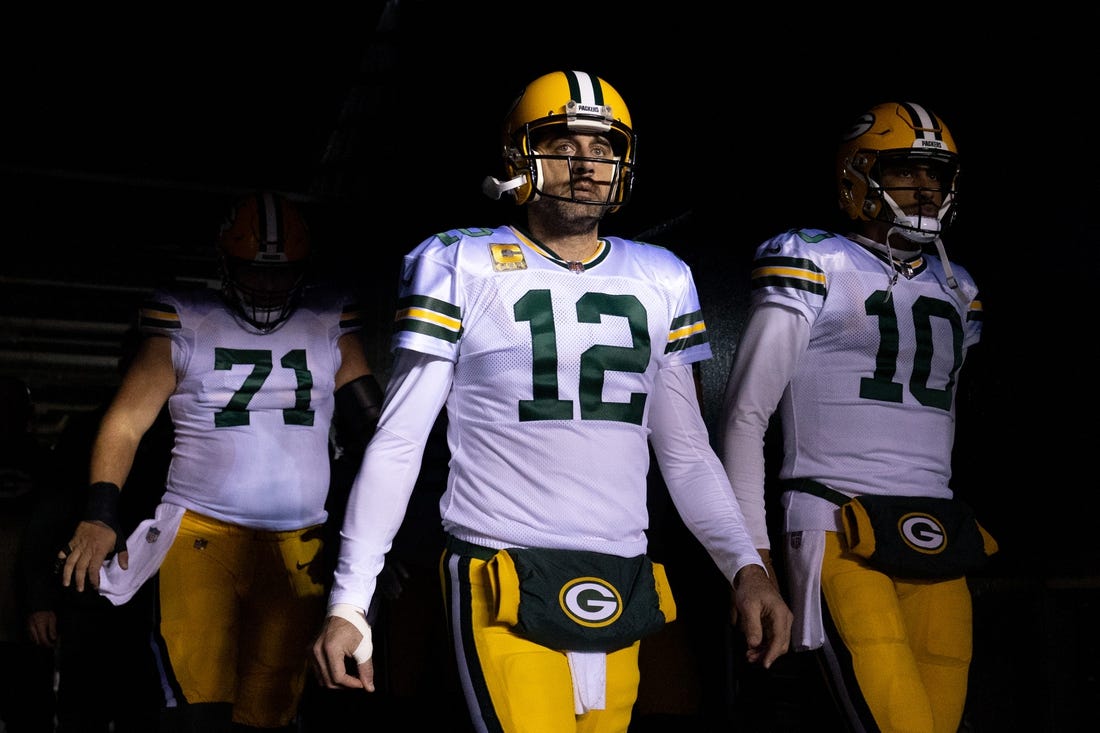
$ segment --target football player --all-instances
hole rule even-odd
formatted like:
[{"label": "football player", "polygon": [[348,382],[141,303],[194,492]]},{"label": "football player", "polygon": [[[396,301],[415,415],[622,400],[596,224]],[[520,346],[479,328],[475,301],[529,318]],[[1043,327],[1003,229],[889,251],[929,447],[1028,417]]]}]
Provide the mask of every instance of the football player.
[{"label": "football player", "polygon": [[[381,391],[369,367],[359,332],[362,324],[355,302],[340,291],[310,283],[311,240],[300,210],[285,196],[263,191],[236,204],[221,230],[217,241],[223,276],[222,288],[161,290],[140,308],[139,325],[146,337],[103,419],[92,451],[88,510],[64,552],[63,584],[82,589],[87,581],[117,605],[126,602],[143,582],[156,575],[161,660],[164,664],[166,709],[180,718],[185,731],[228,731],[231,723],[248,728],[290,730],[309,669],[304,652],[324,614],[326,580],[322,548],[330,470],[330,430],[335,414],[365,441],[381,408]],[[173,455],[163,499],[154,517],[140,525],[114,560],[100,568],[118,542],[117,502],[141,438],[167,401],[175,433]]]},{"label": "football player", "polygon": [[842,235],[819,229],[795,229],[773,237],[757,247],[752,275],[752,307],[727,380],[722,445],[724,463],[760,554],[769,562],[771,547],[765,513],[764,437],[770,417],[777,411],[782,428],[782,533],[790,602],[795,614],[792,649],[818,651],[853,730],[956,732],[963,714],[972,644],[971,599],[965,577],[923,582],[889,576],[848,551],[835,502],[799,488],[825,486],[846,498],[864,494],[951,498],[951,461],[955,427],[955,390],[967,350],[979,341],[983,313],[974,281],[964,268],[947,260],[941,234],[955,219],[959,161],[956,143],[942,119],[920,104],[889,102],[873,107],[854,123],[839,146],[836,170],[840,208],[853,222],[853,232]]},{"label": "football player", "polygon": [[[646,483],[650,440],[679,511],[733,587],[751,660],[768,668],[788,647],[790,614],[754,549],[700,413],[692,365],[712,356],[693,278],[687,264],[666,249],[597,232],[602,218],[628,202],[634,178],[636,139],[626,102],[612,86],[594,74],[557,70],[531,82],[512,105],[503,128],[504,181],[489,176],[482,189],[495,199],[505,196],[526,212],[525,225],[456,228],[427,238],[405,257],[394,343],[395,364],[379,426],[353,488],[326,625],[314,645],[317,673],[325,686],[375,689],[370,629],[365,619],[385,553],[401,522],[436,413],[446,404],[452,461],[440,514],[449,541],[442,562],[451,634],[469,712],[476,730],[542,733],[627,731],[639,681],[639,638],[627,632],[616,649],[552,647],[534,640],[504,618],[504,600],[516,589],[494,584],[504,548],[569,551],[569,556],[606,564],[646,555]],[[592,631],[636,610],[609,591],[587,617]],[[559,602],[552,599],[532,612],[552,614]],[[358,662],[354,675],[344,670],[348,656]]]}]

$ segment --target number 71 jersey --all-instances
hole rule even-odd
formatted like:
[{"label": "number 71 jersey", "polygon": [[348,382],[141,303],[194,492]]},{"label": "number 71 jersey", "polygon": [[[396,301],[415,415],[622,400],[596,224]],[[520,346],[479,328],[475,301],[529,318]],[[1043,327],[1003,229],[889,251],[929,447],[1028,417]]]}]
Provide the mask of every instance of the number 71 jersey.
[{"label": "number 71 jersey", "polygon": [[236,317],[215,289],[160,290],[141,306],[140,325],[144,334],[169,337],[178,386],[168,402],[175,433],[175,445],[164,499],[218,520],[251,528],[278,531],[298,529],[324,522],[330,472],[328,442],[334,407],[334,385],[341,358],[338,341],[343,334],[361,329],[361,315],[352,298],[324,288],[308,288],[291,317],[271,333],[259,333]]},{"label": "number 71 jersey", "polygon": [[[620,522],[613,532],[637,542],[645,526],[645,478],[648,468],[648,401],[659,369],[710,358],[711,350],[690,268],[665,248],[612,237],[602,238],[596,252],[583,263],[565,261],[513,227],[452,230],[425,240],[405,258],[393,345],[454,361],[454,383],[447,403],[452,455],[451,492],[444,519],[517,544],[530,545],[536,537],[561,536],[556,546],[569,547],[573,537],[607,536],[609,522]],[[495,527],[475,527],[487,513],[498,516]],[[507,487],[512,499],[494,498],[492,487]]]}]

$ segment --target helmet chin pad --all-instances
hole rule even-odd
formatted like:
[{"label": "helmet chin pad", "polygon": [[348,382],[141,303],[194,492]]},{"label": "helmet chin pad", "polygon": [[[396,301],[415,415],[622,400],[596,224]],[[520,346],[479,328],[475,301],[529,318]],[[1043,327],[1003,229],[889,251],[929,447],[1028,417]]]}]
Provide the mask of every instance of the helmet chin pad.
[{"label": "helmet chin pad", "polygon": [[932,242],[940,235],[941,225],[939,219],[928,217],[918,216],[903,216],[896,219],[890,232],[896,232],[902,237],[912,242],[923,244]]},{"label": "helmet chin pad", "polygon": [[892,227],[890,231],[914,243],[925,244],[935,241],[940,235],[943,227],[941,220],[949,209],[952,201],[950,195],[940,208],[935,217],[919,215],[906,215],[897,205],[889,194],[884,190],[881,197],[893,215]]}]

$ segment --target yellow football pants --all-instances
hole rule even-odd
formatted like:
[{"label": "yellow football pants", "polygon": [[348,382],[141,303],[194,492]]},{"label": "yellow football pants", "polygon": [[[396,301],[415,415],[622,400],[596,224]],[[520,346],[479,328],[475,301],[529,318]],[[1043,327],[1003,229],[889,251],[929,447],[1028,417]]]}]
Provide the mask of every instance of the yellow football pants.
[{"label": "yellow football pants", "polygon": [[626,733],[640,682],[638,660],[640,642],[606,655],[606,708],[575,714],[572,676],[566,654],[521,638],[508,625],[495,621],[495,608],[485,560],[459,555],[449,550],[443,556],[441,571],[448,612],[448,624],[457,658],[459,676],[468,708],[473,719],[489,733]]},{"label": "yellow football pants", "polygon": [[[837,532],[827,532],[821,582],[828,633],[826,655],[833,646],[829,671],[842,703],[857,717],[869,710],[881,733],[956,733],[964,711],[972,649],[972,600],[965,577],[944,581],[909,581],[894,579],[869,567],[862,559],[843,550]],[[856,685],[845,684],[853,674]],[[834,643],[837,634],[844,649]],[[835,629],[828,629],[830,619]]]},{"label": "yellow football pants", "polygon": [[316,528],[280,532],[252,530],[222,522],[186,511],[175,540],[159,570],[160,633],[166,646],[171,673],[187,703],[231,703],[234,722],[257,727],[287,726],[295,717],[308,670],[308,650],[324,616],[325,596],[321,566],[322,539]]}]

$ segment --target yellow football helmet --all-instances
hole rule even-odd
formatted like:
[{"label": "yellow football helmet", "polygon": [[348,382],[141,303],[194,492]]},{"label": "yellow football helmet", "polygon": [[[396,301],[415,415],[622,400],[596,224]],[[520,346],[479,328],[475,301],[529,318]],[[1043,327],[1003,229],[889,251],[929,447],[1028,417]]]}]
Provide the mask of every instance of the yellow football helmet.
[{"label": "yellow football helmet", "polygon": [[[840,207],[853,220],[878,220],[894,225],[902,235],[915,242],[931,242],[954,221],[959,172],[959,157],[955,141],[943,121],[931,111],[919,104],[891,102],[877,105],[862,115],[844,135],[838,150],[836,167]],[[936,218],[905,215],[880,183],[882,163],[901,158],[940,165],[943,201]]]},{"label": "yellow football helmet", "polygon": [[[560,125],[575,133],[598,133],[608,137],[615,155],[613,162],[616,168],[607,200],[594,201],[571,196],[568,200],[607,206],[612,213],[629,200],[633,184],[636,148],[636,136],[632,129],[630,113],[623,99],[611,85],[597,76],[578,71],[556,71],[537,78],[526,87],[513,103],[503,126],[503,154],[507,178],[503,182],[489,176],[484,182],[483,191],[496,200],[505,192],[513,196],[516,204],[522,205],[539,197],[563,198],[546,193],[539,188],[541,160],[563,158],[534,152],[537,142],[550,127]],[[581,159],[606,164],[608,160]]]},{"label": "yellow football helmet", "polygon": [[305,221],[297,207],[285,197],[269,192],[261,192],[243,199],[235,204],[220,230],[218,238],[218,249],[222,272],[224,297],[241,318],[262,333],[271,332],[289,318],[297,304],[304,284],[311,256],[311,241]]}]

